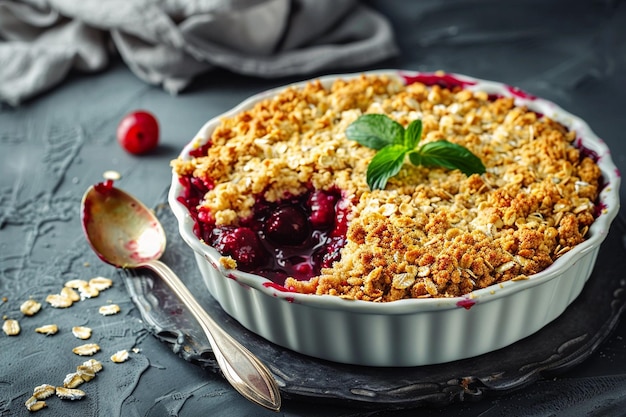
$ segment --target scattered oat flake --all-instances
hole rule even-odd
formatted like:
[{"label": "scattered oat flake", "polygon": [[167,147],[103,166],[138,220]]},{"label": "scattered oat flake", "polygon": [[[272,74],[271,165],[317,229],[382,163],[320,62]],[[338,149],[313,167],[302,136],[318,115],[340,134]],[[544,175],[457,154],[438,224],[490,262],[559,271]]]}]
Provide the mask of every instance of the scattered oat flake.
[{"label": "scattered oat flake", "polygon": [[26,408],[31,412],[35,412],[47,407],[47,405],[45,401],[40,401],[32,395],[25,403]]},{"label": "scattered oat flake", "polygon": [[80,400],[85,396],[85,392],[79,389],[75,389],[62,387],[56,387],[56,395],[60,398],[66,400]]},{"label": "scattered oat flake", "polygon": [[219,261],[220,265],[227,269],[236,269],[237,267],[237,263],[233,258],[229,257],[220,257]]},{"label": "scattered oat flake", "polygon": [[86,344],[78,346],[74,348],[73,348],[72,352],[80,356],[90,356],[94,354],[100,350],[100,349],[99,345],[92,343],[90,344]]},{"label": "scattered oat flake", "polygon": [[24,315],[28,316],[32,316],[39,312],[41,308],[42,304],[36,301],[37,300],[29,299],[21,304],[20,309],[20,310]]},{"label": "scattered oat flake", "polygon": [[78,290],[80,294],[81,299],[94,298],[98,296],[100,292],[98,289],[87,284],[87,285],[78,288]]},{"label": "scattered oat flake", "polygon": [[36,386],[33,391],[33,397],[38,400],[42,400],[47,398],[54,394],[55,392],[55,388],[53,385],[47,384],[41,384],[43,385]]},{"label": "scattered oat flake", "polygon": [[76,373],[81,376],[82,379],[87,382],[95,378],[96,374],[102,370],[102,364],[98,361],[94,359],[89,360],[84,362],[76,368]]},{"label": "scattered oat flake", "polygon": [[86,361],[79,367],[82,367],[87,368],[92,370],[96,373],[100,372],[103,368],[101,362],[95,359],[90,359]]},{"label": "scattered oat flake", "polygon": [[111,358],[110,358],[112,362],[117,363],[122,363],[128,360],[129,358],[129,354],[127,350],[121,350],[112,355]]},{"label": "scattered oat flake", "polygon": [[88,284],[90,285],[88,286],[95,288],[100,291],[103,291],[109,288],[113,285],[113,281],[111,279],[99,276],[100,277],[95,277],[89,280]]},{"label": "scattered oat flake", "polygon": [[513,281],[521,281],[530,279],[528,277],[528,276],[522,274],[522,275],[517,276],[511,279]]},{"label": "scattered oat flake", "polygon": [[84,280],[80,279],[73,279],[75,280],[70,280],[65,283],[64,286],[69,288],[78,289],[84,286],[88,285],[88,282]]},{"label": "scattered oat flake", "polygon": [[76,374],[80,376],[80,377],[83,381],[88,382],[95,378],[96,372],[96,371],[91,368],[83,366],[84,365],[78,365],[76,369]]},{"label": "scattered oat flake", "polygon": [[77,372],[67,374],[65,378],[64,377],[63,386],[65,388],[75,388],[87,381]]},{"label": "scattered oat flake", "polygon": [[58,326],[55,324],[48,324],[50,325],[46,325],[39,327],[38,327],[34,330],[38,333],[48,335],[52,335],[57,333],[58,331]]},{"label": "scattered oat flake", "polygon": [[79,339],[85,340],[90,338],[92,334],[92,329],[88,327],[80,326],[76,326],[72,328],[72,332],[75,337]]},{"label": "scattered oat flake", "polygon": [[100,307],[99,309],[99,313],[105,316],[114,315],[120,312],[120,307],[116,304],[108,304],[110,305],[105,305]]},{"label": "scattered oat flake", "polygon": [[115,181],[121,179],[121,175],[119,172],[112,170],[108,170],[103,173],[103,178],[109,180],[111,180]]},{"label": "scattered oat flake", "polygon": [[67,308],[73,305],[73,301],[69,298],[60,294],[51,294],[46,297],[46,302],[48,302],[52,307],[57,308]]},{"label": "scattered oat flake", "polygon": [[74,302],[79,301],[80,301],[81,298],[79,294],[73,288],[69,287],[63,287],[63,288],[60,293],[60,295],[61,295],[68,298]]},{"label": "scattered oat flake", "polygon": [[15,336],[19,334],[21,330],[20,326],[18,321],[13,319],[6,319],[3,324],[2,328],[5,334],[9,336]]}]

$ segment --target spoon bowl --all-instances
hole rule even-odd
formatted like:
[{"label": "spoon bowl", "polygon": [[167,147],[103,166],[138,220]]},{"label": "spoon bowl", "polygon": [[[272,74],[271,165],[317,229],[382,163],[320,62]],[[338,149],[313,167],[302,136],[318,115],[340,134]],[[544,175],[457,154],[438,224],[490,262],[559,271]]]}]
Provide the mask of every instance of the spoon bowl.
[{"label": "spoon bowl", "polygon": [[104,261],[116,267],[129,268],[141,267],[147,261],[159,259],[165,251],[166,243],[166,236],[161,224],[152,212],[135,198],[115,187],[108,187],[104,184],[99,184],[89,188],[82,201],[82,224],[89,243],[96,254]]},{"label": "spoon bowl", "polygon": [[119,268],[149,268],[163,279],[198,321],[208,339],[222,372],[231,385],[246,398],[253,402],[275,411],[280,410],[281,400],[280,393],[275,380],[265,365],[247,349],[233,338],[214,322],[172,270],[160,260],[166,245],[166,236],[162,226],[152,211],[135,198],[114,186],[112,180],[89,187],[83,197],[81,205],[81,219],[84,233],[93,251],[105,262]]}]

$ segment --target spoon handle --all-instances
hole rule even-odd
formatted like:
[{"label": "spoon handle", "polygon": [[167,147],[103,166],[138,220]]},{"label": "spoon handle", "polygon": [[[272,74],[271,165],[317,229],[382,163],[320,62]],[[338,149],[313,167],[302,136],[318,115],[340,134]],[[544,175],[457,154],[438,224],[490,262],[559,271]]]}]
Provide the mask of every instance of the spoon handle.
[{"label": "spoon handle", "polygon": [[258,358],[221,328],[206,312],[179,278],[167,265],[159,260],[145,262],[144,266],[152,270],[160,276],[189,310],[202,327],[208,339],[221,370],[226,378],[237,391],[248,399],[271,410],[278,411],[281,405],[281,399],[279,390],[275,380],[267,368]]}]

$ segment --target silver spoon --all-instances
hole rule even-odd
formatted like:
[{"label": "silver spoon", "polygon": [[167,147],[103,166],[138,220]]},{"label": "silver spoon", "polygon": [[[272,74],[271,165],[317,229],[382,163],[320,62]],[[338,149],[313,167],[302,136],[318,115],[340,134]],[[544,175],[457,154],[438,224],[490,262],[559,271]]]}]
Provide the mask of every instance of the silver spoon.
[{"label": "silver spoon", "polygon": [[278,411],[281,405],[280,393],[275,380],[264,364],[246,348],[239,343],[214,322],[172,270],[159,259],[165,250],[166,240],[164,230],[156,217],[148,208],[135,198],[115,187],[110,181],[89,187],[83,197],[81,205],[81,220],[86,237],[93,250],[103,261],[120,268],[149,268],[164,280],[197,320],[206,334],[221,370],[233,387],[246,398],[271,410]]}]

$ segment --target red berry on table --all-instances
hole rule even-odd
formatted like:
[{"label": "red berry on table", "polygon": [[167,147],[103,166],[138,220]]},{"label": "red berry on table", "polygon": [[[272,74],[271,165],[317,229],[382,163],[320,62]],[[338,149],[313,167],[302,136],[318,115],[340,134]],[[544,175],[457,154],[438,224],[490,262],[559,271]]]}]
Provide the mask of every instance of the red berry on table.
[{"label": "red berry on table", "polygon": [[117,138],[121,146],[130,153],[138,155],[146,153],[156,148],[159,138],[159,126],[155,117],[147,111],[139,110],[127,114],[120,122],[117,129]]}]

